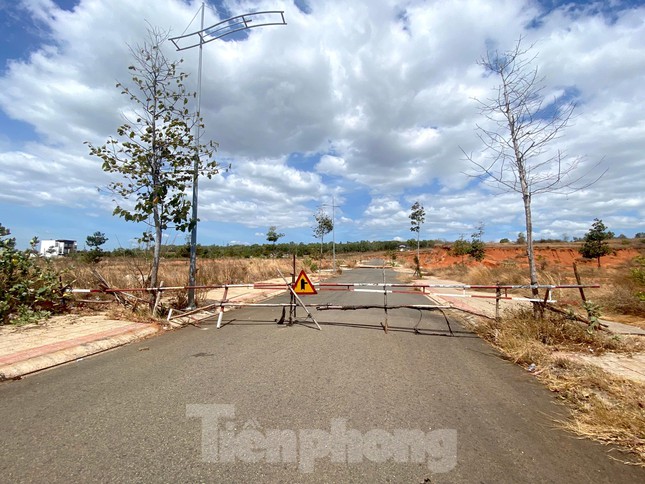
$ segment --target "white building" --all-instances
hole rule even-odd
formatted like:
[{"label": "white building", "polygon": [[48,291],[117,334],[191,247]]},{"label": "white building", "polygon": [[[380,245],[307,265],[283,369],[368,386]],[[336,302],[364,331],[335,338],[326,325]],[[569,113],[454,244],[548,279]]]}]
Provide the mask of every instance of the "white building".
[{"label": "white building", "polygon": [[61,239],[57,240],[42,240],[40,244],[40,255],[46,257],[54,257],[67,255],[76,251],[77,249],[77,245],[75,240],[64,240]]}]

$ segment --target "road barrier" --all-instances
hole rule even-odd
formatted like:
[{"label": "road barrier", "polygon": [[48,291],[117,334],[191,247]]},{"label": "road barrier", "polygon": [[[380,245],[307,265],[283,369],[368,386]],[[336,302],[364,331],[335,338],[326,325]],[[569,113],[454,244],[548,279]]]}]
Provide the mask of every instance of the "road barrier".
[{"label": "road barrier", "polygon": [[[280,274],[285,283],[222,284],[187,286],[164,286],[156,288],[126,288],[68,289],[71,293],[88,294],[102,293],[125,294],[137,292],[157,293],[157,301],[165,291],[224,289],[222,298],[204,307],[183,310],[170,309],[167,320],[187,324],[195,324],[217,316],[217,329],[221,328],[223,312],[228,308],[237,307],[274,307],[283,309],[282,316],[277,322],[291,324],[312,321],[320,331],[320,326],[308,308],[319,310],[343,310],[382,309],[385,313],[385,320],[382,324],[384,331],[388,332],[388,309],[396,309],[437,310],[443,313],[451,335],[452,331],[448,318],[443,311],[449,309],[464,310],[450,305],[433,304],[397,305],[388,304],[388,294],[422,294],[428,297],[434,296],[445,297],[496,299],[496,318],[499,318],[499,303],[503,300],[523,301],[544,304],[557,302],[550,298],[554,289],[570,289],[599,288],[598,284],[582,285],[514,285],[500,284],[488,285],[454,284],[365,283],[314,282],[316,291],[346,291],[384,294],[383,305],[338,305],[314,303],[305,303],[297,294],[294,275],[291,284]],[[290,303],[258,303],[241,301],[229,296],[230,289],[248,288],[255,290],[280,290],[290,294]],[[531,290],[534,289],[546,290],[544,298],[509,296],[509,290]],[[297,320],[296,307],[304,308],[308,318],[304,321]],[[461,290],[462,294],[429,292],[438,289],[454,289]],[[471,294],[468,290],[495,290],[495,294]],[[286,308],[290,308],[287,322]],[[414,330],[418,332],[419,321]]]}]

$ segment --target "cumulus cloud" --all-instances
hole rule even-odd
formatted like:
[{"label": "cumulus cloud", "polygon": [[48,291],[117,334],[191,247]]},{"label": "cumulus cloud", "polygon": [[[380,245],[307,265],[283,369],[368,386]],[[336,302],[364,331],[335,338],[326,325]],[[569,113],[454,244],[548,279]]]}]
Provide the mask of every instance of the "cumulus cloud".
[{"label": "cumulus cloud", "polygon": [[[539,53],[537,60],[548,93],[570,92],[577,104],[576,117],[555,147],[580,160],[580,173],[608,171],[592,188],[565,195],[547,194],[534,200],[536,234],[583,233],[594,217],[602,217],[614,231],[641,231],[645,213],[645,184],[639,175],[645,170],[645,128],[642,86],[645,82],[645,7],[616,2],[610,11],[568,4],[546,10],[540,2],[509,0],[466,0],[454,2],[309,0],[304,10],[290,0],[253,1],[229,0],[206,12],[207,25],[246,11],[283,9],[288,25],[253,29],[240,38],[215,41],[204,46],[202,109],[206,125],[205,136],[220,142],[219,158],[233,170],[200,185],[200,217],[207,233],[216,233],[209,224],[238,224],[248,228],[249,240],[270,224],[293,230],[292,235],[307,240],[314,210],[335,195],[339,229],[345,228],[348,239],[408,237],[410,204],[419,199],[428,211],[421,237],[452,238],[469,233],[482,220],[490,237],[514,236],[524,224],[521,200],[516,194],[498,193],[463,174],[471,170],[463,153],[479,156],[483,148],[474,131],[481,119],[476,100],[488,97],[498,80],[486,75],[476,61],[489,49],[509,50],[521,35]],[[128,81],[129,47],[142,41],[147,24],[170,30],[175,35],[198,28],[194,17],[201,2],[173,0],[81,0],[73,9],[64,10],[51,0],[25,0],[13,9],[38,34],[29,51],[7,58],[0,79],[0,108],[7,118],[34,130],[23,142],[0,134],[0,202],[17,206],[60,205],[78,210],[79,216],[110,216],[112,198],[95,190],[110,180],[96,159],[91,159],[83,142],[101,143],[114,133],[130,106],[114,84]],[[167,55],[183,59],[191,87],[196,87],[197,50],[178,53],[168,46]]]}]

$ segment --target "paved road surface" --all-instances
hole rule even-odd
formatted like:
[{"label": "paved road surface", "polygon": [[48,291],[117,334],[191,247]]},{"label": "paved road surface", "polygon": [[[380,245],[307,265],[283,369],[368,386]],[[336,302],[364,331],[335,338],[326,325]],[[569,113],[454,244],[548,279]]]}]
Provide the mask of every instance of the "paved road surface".
[{"label": "paved road surface", "polygon": [[[507,362],[451,318],[455,336],[451,337],[441,314],[423,313],[423,336],[410,331],[421,315],[415,310],[390,311],[390,334],[382,332],[383,310],[315,313],[324,330],[320,331],[300,325],[288,327],[272,323],[278,312],[249,309],[227,312],[223,329],[190,327],[0,386],[0,482],[31,482],[449,482],[644,482],[645,470],[616,463],[606,455],[608,449],[558,430],[554,422],[566,413],[529,373]],[[327,292],[306,300],[356,304],[379,304],[382,294]],[[341,280],[381,282],[380,269],[348,271]],[[389,295],[391,301],[402,304],[427,302],[418,295]]]}]

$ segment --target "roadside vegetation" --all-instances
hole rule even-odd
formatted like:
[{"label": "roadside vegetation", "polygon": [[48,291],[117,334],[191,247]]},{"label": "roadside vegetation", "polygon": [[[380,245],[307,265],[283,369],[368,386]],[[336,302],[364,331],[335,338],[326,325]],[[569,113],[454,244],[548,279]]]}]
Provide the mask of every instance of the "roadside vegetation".
[{"label": "roadside vegetation", "polygon": [[59,271],[55,269],[49,260],[37,257],[35,247],[38,242],[37,238],[32,239],[29,249],[22,251],[17,249],[9,229],[0,224],[0,324],[10,324],[21,325],[47,318],[51,313],[60,311],[64,306],[66,294]]},{"label": "roadside vegetation", "polygon": [[[598,268],[594,262],[581,263],[578,268],[583,284],[598,284],[602,287],[585,289],[586,298],[600,306],[603,317],[645,327],[645,247],[639,248],[641,254],[618,265]],[[494,265],[486,265],[467,259],[465,263],[454,264],[443,268],[429,268],[429,274],[442,278],[457,280],[466,284],[485,285],[498,283],[516,285],[527,284],[525,269],[522,264],[514,260],[506,260]],[[554,263],[538,256],[541,283],[553,285],[577,284],[572,267]],[[577,290],[556,290],[552,292],[558,306],[583,311],[582,301]],[[529,290],[515,294],[530,297]]]},{"label": "roadside vegetation", "polygon": [[[191,215],[192,202],[188,198],[188,188],[196,184],[198,176],[210,178],[219,173],[219,164],[212,158],[218,144],[213,141],[202,142],[201,137],[193,135],[194,129],[203,130],[203,121],[199,114],[195,115],[189,107],[191,99],[196,97],[196,93],[188,91],[184,83],[187,75],[179,69],[181,61],[172,61],[164,55],[163,45],[169,38],[168,32],[150,27],[144,45],[130,46],[132,63],[128,68],[131,74],[131,83],[119,83],[115,86],[132,102],[132,110],[122,114],[125,122],[116,129],[117,136],[109,138],[104,145],[87,144],[91,155],[101,159],[103,171],[119,175],[118,179],[107,186],[107,190],[114,195],[117,202],[113,214],[131,222],[148,224],[150,228],[143,235],[152,244],[153,252],[150,268],[146,275],[149,287],[158,287],[163,233],[170,228],[183,232],[192,230],[197,224],[195,212]],[[150,294],[150,307],[155,304],[155,294]]]}]

